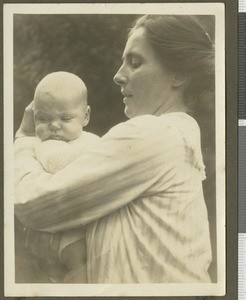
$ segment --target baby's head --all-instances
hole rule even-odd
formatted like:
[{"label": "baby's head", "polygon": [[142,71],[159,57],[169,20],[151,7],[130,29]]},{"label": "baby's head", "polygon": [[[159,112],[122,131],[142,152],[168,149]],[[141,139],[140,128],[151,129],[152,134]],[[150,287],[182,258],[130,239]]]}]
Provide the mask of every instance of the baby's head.
[{"label": "baby's head", "polygon": [[34,99],[34,114],[36,135],[43,141],[52,139],[56,140],[69,141],[76,139],[81,135],[84,126],[88,124],[90,116],[90,108],[87,104],[87,90],[83,81],[75,75],[67,72],[56,72],[49,74],[42,79],[35,90]]}]

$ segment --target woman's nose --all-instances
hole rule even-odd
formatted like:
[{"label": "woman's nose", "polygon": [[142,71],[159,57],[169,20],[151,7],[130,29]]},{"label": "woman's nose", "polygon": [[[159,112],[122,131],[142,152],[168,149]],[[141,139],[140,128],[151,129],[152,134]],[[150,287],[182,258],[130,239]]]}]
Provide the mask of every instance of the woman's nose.
[{"label": "woman's nose", "polygon": [[127,78],[125,73],[123,73],[122,66],[115,75],[113,79],[114,82],[119,85],[123,85],[127,82]]}]

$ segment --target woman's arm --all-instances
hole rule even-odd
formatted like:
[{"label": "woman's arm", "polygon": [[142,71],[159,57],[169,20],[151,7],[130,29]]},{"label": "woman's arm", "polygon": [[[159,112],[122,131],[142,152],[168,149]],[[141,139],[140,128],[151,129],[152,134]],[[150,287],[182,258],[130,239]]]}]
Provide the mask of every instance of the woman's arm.
[{"label": "woman's arm", "polygon": [[21,138],[17,138],[14,143],[14,155],[15,159],[14,164],[14,175],[15,181],[14,179],[15,185],[16,185],[23,180],[24,180],[24,177],[30,173],[35,174],[43,171],[43,169],[41,165],[37,160],[35,156],[34,149],[37,142],[37,138],[35,137],[23,137]]},{"label": "woman's arm", "polygon": [[[177,133],[167,126],[162,126],[158,118],[151,116],[144,116],[130,120],[115,127],[108,133],[92,148],[87,150],[77,159],[65,168],[54,175],[48,174],[38,167],[34,170],[25,169],[15,189],[15,212],[19,219],[25,224],[35,229],[53,231],[68,229],[75,226],[88,223],[114,211],[137,198],[153,192],[151,188],[161,177],[167,188],[172,176],[173,162],[170,157],[181,148],[175,144],[180,143],[180,138],[172,139]],[[23,155],[19,151],[18,159]],[[165,174],[165,182],[162,178]],[[32,160],[31,154],[28,159]]]}]

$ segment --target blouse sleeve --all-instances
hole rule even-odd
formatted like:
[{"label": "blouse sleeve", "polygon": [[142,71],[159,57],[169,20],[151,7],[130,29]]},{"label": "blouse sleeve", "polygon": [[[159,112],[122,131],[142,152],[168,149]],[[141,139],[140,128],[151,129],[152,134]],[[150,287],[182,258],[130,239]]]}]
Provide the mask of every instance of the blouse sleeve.
[{"label": "blouse sleeve", "polygon": [[[15,187],[15,212],[22,223],[35,229],[54,232],[89,223],[122,207],[137,198],[159,192],[151,187],[162,178],[162,190],[170,186],[175,167],[183,156],[183,141],[177,130],[171,126],[159,121],[157,116],[141,116],[117,125],[104,136],[91,148],[87,148],[81,156],[56,174],[47,174],[39,165],[27,164]],[[24,155],[26,163],[33,160],[33,155],[19,151],[16,155],[19,161]]]},{"label": "blouse sleeve", "polygon": [[14,177],[15,187],[20,182],[22,182],[23,178],[31,172],[32,172],[33,176],[35,174],[39,174],[43,169],[41,165],[36,159],[34,151],[34,149],[37,143],[37,138],[35,137],[24,137],[20,138],[17,138],[14,144],[14,155],[15,159],[14,166]]}]

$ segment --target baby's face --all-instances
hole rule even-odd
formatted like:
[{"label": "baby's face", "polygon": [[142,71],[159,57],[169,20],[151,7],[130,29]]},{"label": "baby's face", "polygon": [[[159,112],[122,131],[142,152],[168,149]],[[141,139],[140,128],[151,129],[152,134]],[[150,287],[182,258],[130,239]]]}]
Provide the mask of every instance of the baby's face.
[{"label": "baby's face", "polygon": [[81,135],[83,128],[88,122],[89,114],[89,107],[82,103],[81,104],[81,100],[74,96],[68,100],[67,98],[61,97],[57,98],[48,94],[41,94],[38,98],[34,100],[34,114],[36,131],[36,135],[43,141],[52,139],[55,140],[69,141],[73,140],[77,138]]}]

